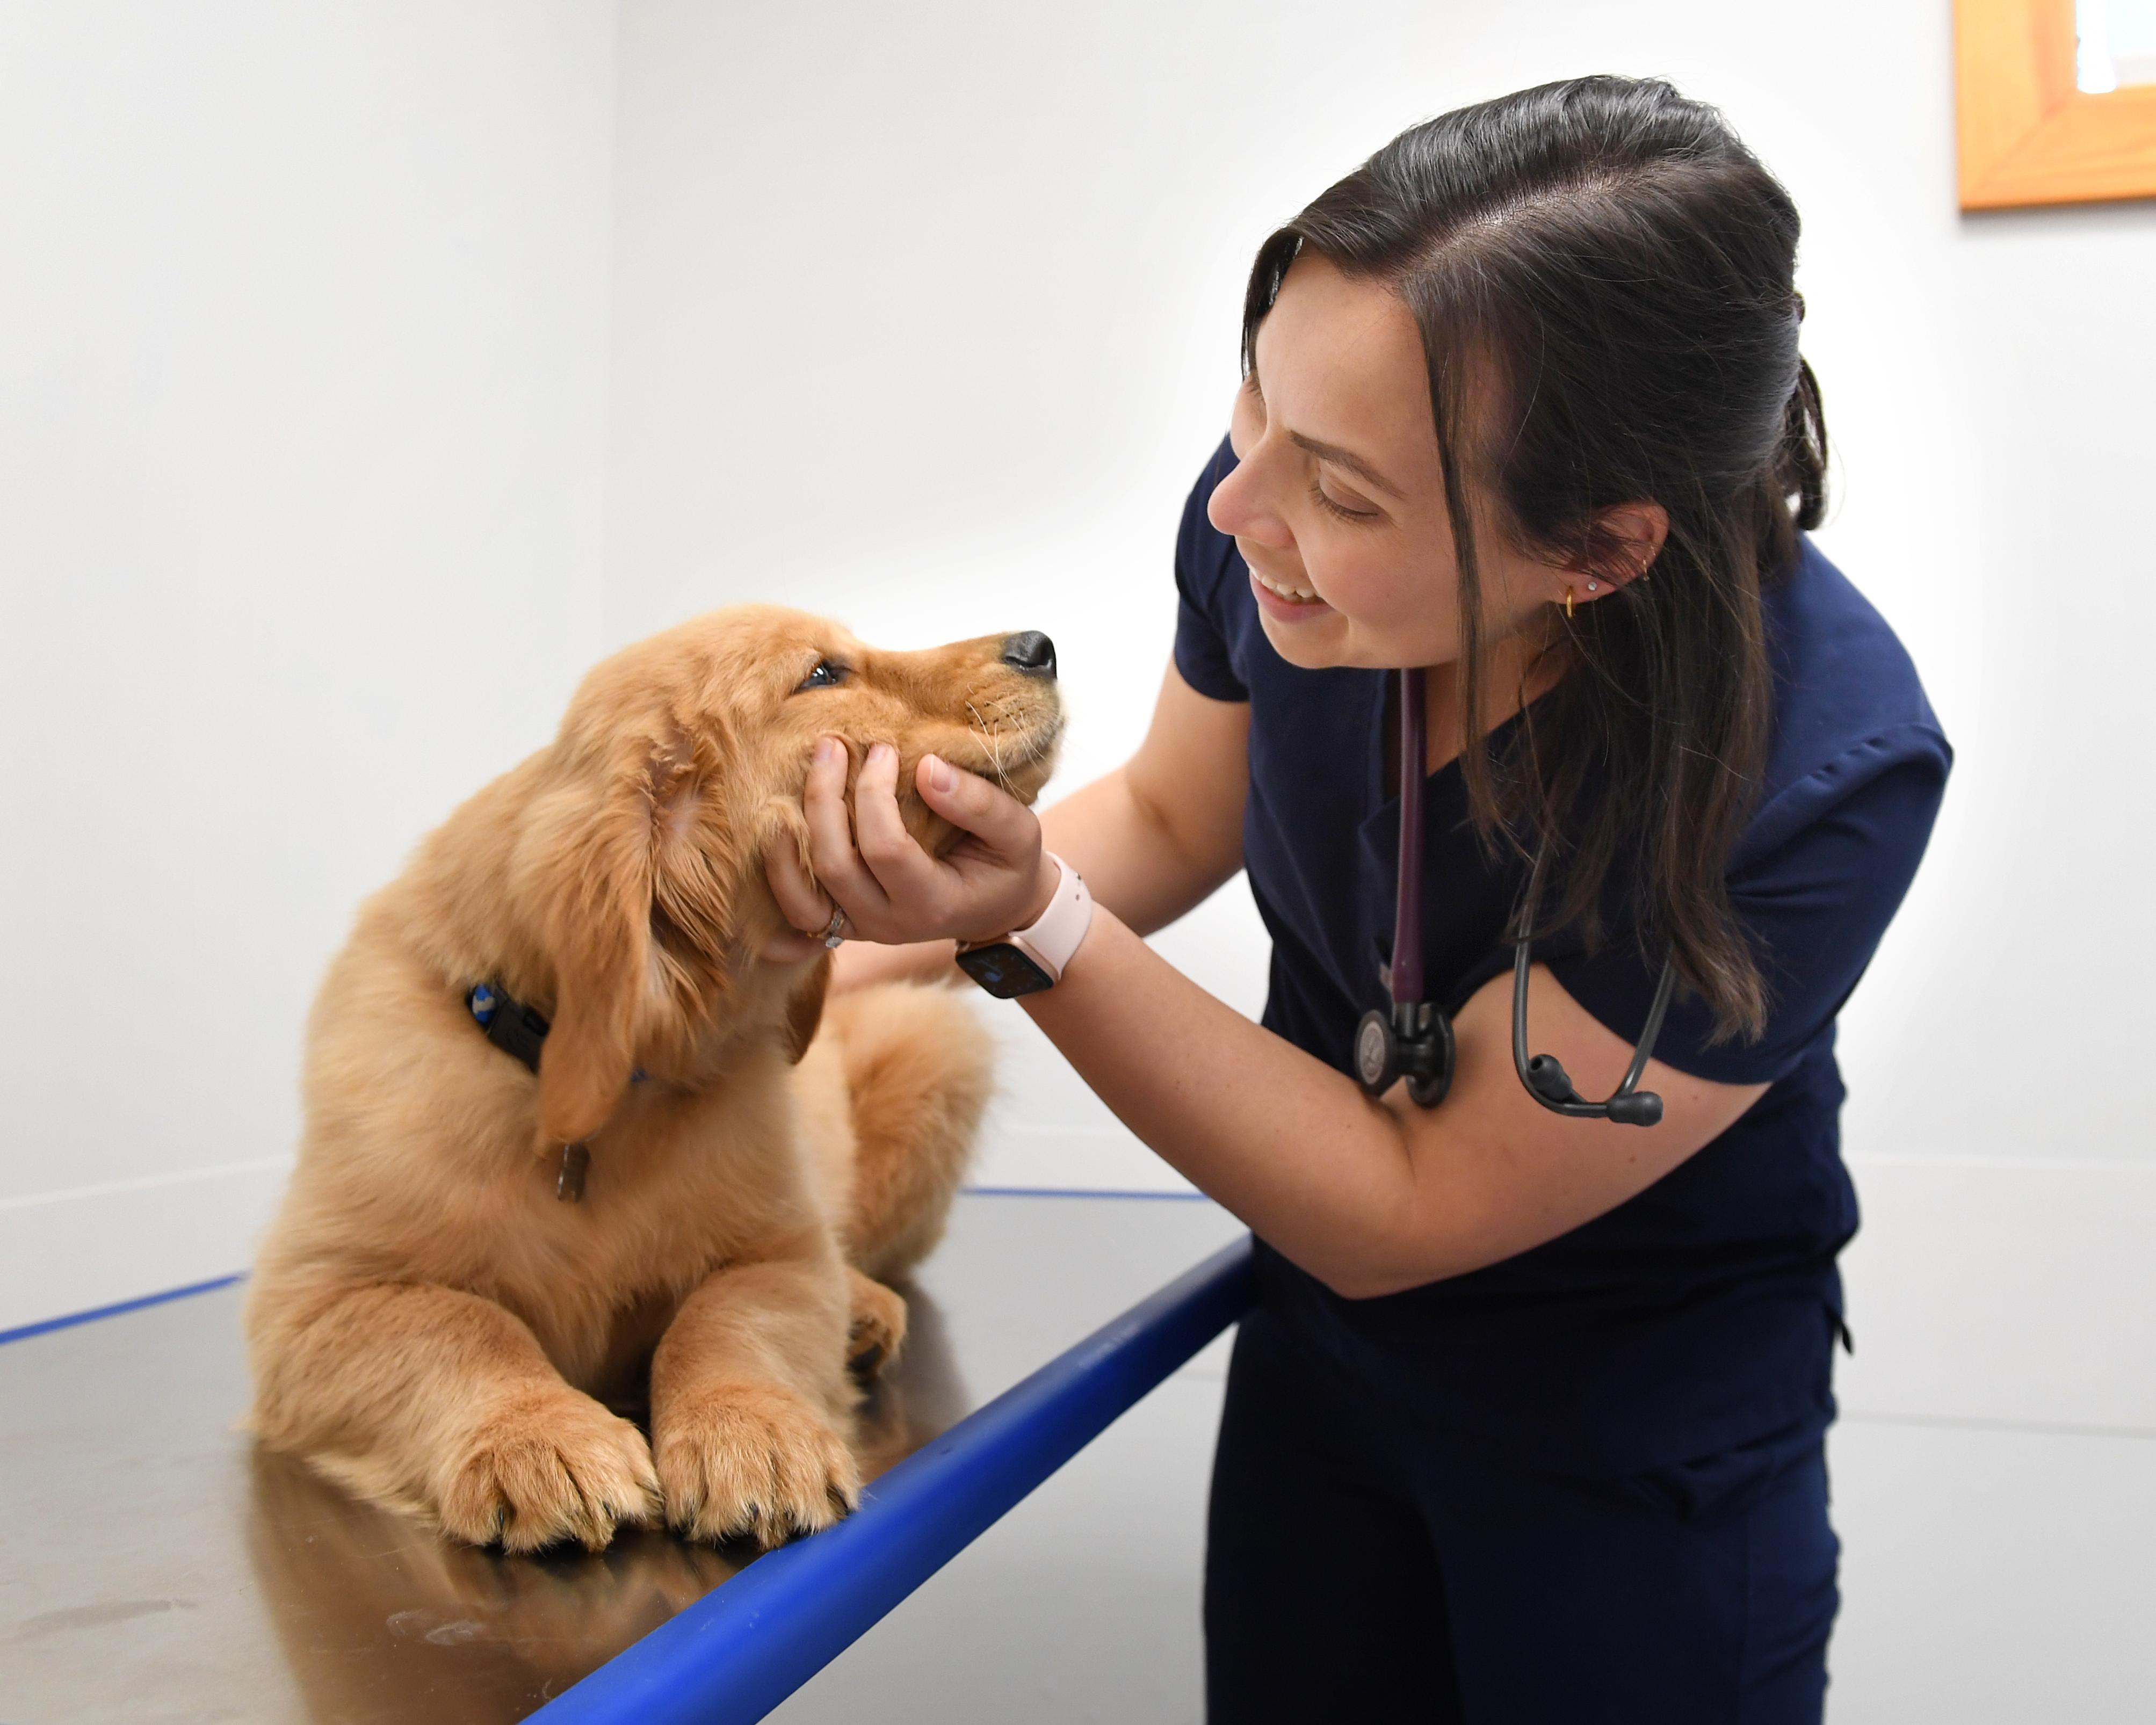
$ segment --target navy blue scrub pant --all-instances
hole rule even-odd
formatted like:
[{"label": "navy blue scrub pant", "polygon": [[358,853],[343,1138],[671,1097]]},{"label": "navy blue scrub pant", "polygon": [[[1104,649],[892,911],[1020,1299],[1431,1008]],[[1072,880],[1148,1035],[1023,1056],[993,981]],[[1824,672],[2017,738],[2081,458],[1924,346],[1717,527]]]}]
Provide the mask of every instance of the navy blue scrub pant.
[{"label": "navy blue scrub pant", "polygon": [[1205,1604],[1209,1725],[1332,1721],[1435,1725],[1819,1725],[1825,1687],[1825,1650],[1839,1600],[1821,1440],[1815,1430],[1668,1470],[1616,1480],[1560,1479],[1466,1458],[1422,1430],[1262,1308],[1245,1322],[1233,1354],[1211,1497]]}]

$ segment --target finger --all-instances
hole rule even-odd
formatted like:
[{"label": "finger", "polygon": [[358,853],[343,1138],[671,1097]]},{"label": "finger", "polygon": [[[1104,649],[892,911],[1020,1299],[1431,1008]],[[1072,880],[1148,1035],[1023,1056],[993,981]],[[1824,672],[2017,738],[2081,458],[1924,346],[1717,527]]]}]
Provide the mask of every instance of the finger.
[{"label": "finger", "polygon": [[828,924],[834,906],[811,875],[790,833],[783,834],[770,845],[766,856],[766,876],[783,917],[794,929],[803,932],[820,929]]},{"label": "finger", "polygon": [[1023,858],[1037,842],[1038,821],[1029,809],[996,784],[932,755],[924,756],[916,770],[916,787],[929,809],[965,832],[973,834],[989,851],[1004,857]]},{"label": "finger", "polygon": [[869,927],[886,906],[886,895],[856,853],[846,808],[845,782],[848,758],[844,745],[831,737],[819,742],[804,789],[803,812],[810,833],[810,855],[816,878],[824,892],[851,916],[858,926]]},{"label": "finger", "polygon": [[898,756],[888,745],[879,744],[872,747],[855,788],[854,818],[856,839],[861,857],[886,892],[894,899],[919,900],[936,889],[939,873],[933,860],[906,829],[896,801]]}]

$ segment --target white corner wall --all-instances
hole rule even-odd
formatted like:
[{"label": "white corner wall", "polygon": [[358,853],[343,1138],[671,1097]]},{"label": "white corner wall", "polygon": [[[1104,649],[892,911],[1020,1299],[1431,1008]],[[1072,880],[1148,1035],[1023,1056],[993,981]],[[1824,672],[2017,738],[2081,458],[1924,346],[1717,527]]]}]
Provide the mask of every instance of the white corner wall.
[{"label": "white corner wall", "polygon": [[[605,646],[732,598],[797,598],[896,644],[1026,625],[1055,635],[1076,719],[1065,783],[1112,764],[1140,734],[1173,627],[1168,555],[1182,495],[1224,418],[1243,269],[1263,231],[1403,124],[1456,103],[1593,68],[1662,72],[1723,105],[1804,207],[1808,335],[1836,445],[1836,509],[1823,540],[1904,634],[1962,755],[1933,855],[1844,1023],[1848,1139],[1869,1216],[1849,1268],[1861,1352],[1843,1381],[1858,1409],[2156,1425],[2140,1380],[2092,1362],[2146,1357],[2156,1337],[2156,1152],[2133,1092],[2152,914],[2137,864],[2153,834],[2138,708],[2155,375],[2156,203],[1963,218],[1953,210],[1949,13],[1943,0],[1822,0],[1805,8],[1344,0],[1327,6],[729,7],[691,3],[165,7],[97,0],[0,13],[0,157],[31,167],[0,178],[0,1072],[14,1106],[0,1146],[0,1325],[239,1267],[290,1143],[300,1015],[354,902],[453,802],[546,735],[577,672]],[[1173,1184],[1010,1014],[1011,1095],[982,1176],[1001,1184]],[[1263,937],[1235,892],[1163,937],[1177,960],[1246,1010],[1263,998]]]},{"label": "white corner wall", "polygon": [[569,687],[598,647],[607,294],[614,90],[613,7],[601,3],[395,0],[297,7],[240,0],[51,0],[0,11],[0,1327],[243,1268],[292,1148],[301,1016],[356,903],[455,802],[550,733]]}]

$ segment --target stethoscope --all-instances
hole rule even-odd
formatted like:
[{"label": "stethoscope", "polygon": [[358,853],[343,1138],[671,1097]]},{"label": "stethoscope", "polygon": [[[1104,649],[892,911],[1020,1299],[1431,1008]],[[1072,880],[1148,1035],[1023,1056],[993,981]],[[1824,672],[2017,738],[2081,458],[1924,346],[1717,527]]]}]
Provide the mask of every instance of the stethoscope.
[{"label": "stethoscope", "polygon": [[[1390,999],[1390,1009],[1366,1012],[1355,1033],[1354,1070],[1363,1091],[1376,1099],[1404,1077],[1412,1101],[1423,1108],[1435,1107],[1445,1098],[1452,1083],[1457,1050],[1447,1014],[1423,999],[1422,884],[1423,800],[1425,777],[1425,683],[1422,670],[1399,672],[1399,845],[1393,960],[1380,973]],[[1512,1036],[1514,1065],[1522,1085],[1545,1107],[1568,1117],[1651,1127],[1661,1119],[1664,1106],[1658,1094],[1636,1090],[1670,1005],[1676,978],[1673,953],[1666,958],[1633,1058],[1614,1092],[1601,1103],[1581,1098],[1555,1056],[1527,1054],[1527,1031],[1532,922],[1547,858],[1547,847],[1537,855],[1515,927]]]}]

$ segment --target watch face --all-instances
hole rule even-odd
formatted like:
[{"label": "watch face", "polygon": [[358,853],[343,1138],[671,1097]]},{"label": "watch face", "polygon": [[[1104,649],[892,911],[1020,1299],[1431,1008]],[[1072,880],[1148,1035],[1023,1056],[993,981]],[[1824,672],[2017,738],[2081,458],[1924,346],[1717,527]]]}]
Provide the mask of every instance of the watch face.
[{"label": "watch face", "polygon": [[1046,989],[1053,986],[1053,979],[1017,947],[1006,942],[959,952],[956,962],[980,987],[998,998],[1010,999]]}]

